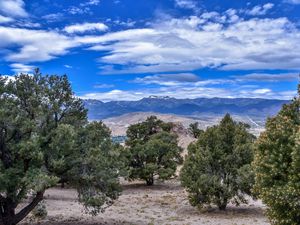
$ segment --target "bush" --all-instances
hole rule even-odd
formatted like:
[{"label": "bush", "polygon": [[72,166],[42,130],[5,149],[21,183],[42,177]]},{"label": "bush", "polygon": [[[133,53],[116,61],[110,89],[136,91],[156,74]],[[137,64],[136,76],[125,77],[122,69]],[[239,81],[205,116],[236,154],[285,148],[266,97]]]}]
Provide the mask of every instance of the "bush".
[{"label": "bush", "polygon": [[300,104],[299,96],[293,100],[291,104],[285,105],[278,114],[278,115],[273,118],[268,119],[265,132],[262,133],[257,142],[255,150],[255,159],[253,164],[255,169],[255,189],[259,194],[259,196],[268,207],[267,209],[267,213],[272,223],[278,225],[300,225],[300,114],[299,110]]},{"label": "bush", "polygon": [[218,206],[220,210],[224,210],[231,199],[235,204],[246,203],[245,194],[250,194],[252,185],[254,180],[250,164],[252,160],[252,148],[255,137],[247,131],[248,126],[244,124],[234,122],[228,113],[223,119],[219,125],[211,127],[199,135],[198,141],[189,145],[188,149],[188,153],[181,172],[181,180],[182,184],[186,189],[189,194],[189,199],[191,204],[200,208],[207,204],[214,204]]},{"label": "bush", "polygon": [[46,218],[48,213],[47,212],[46,206],[43,200],[42,202],[41,202],[33,209],[32,214],[34,218],[39,219],[44,219]]}]

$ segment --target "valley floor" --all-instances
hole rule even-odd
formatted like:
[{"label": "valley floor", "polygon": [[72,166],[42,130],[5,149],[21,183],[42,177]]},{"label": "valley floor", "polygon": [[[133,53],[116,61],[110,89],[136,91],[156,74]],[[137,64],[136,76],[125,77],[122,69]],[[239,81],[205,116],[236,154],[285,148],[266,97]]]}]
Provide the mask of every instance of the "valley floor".
[{"label": "valley floor", "polygon": [[152,187],[148,187],[141,183],[128,184],[124,184],[122,194],[112,207],[108,208],[104,213],[94,217],[84,214],[84,210],[82,206],[76,202],[76,191],[69,189],[54,188],[47,191],[45,200],[48,213],[47,219],[37,222],[32,222],[29,217],[22,225],[36,224],[45,225],[105,225],[162,225],[201,225],[199,224],[211,225],[270,225],[267,219],[264,215],[264,206],[258,201],[251,201],[249,205],[242,205],[238,208],[229,204],[227,211],[223,212],[216,210],[201,212],[195,208],[189,205],[185,191],[180,187],[178,182],[170,182],[162,184],[158,184]]}]

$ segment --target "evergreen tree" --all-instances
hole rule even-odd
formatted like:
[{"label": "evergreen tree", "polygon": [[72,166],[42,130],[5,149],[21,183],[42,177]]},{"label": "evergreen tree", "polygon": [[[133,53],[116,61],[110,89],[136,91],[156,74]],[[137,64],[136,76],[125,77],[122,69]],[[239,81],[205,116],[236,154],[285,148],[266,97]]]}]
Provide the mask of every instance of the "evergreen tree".
[{"label": "evergreen tree", "polygon": [[199,123],[197,122],[190,124],[188,129],[191,134],[192,134],[194,138],[198,138],[203,131],[203,129],[202,131],[199,127]]},{"label": "evergreen tree", "polygon": [[[87,122],[87,114],[82,102],[74,96],[69,82],[66,76],[42,76],[37,69],[33,76],[22,74],[9,81],[6,77],[0,76],[0,225],[15,225],[25,218],[43,199],[45,190],[60,182],[69,181],[79,189],[80,199],[85,205],[93,207],[97,213],[104,203],[116,198],[119,192],[114,167],[110,162],[102,151],[109,152],[113,146],[108,144],[104,148],[102,144],[109,142],[109,133],[106,132],[105,141],[99,142],[94,147],[95,157],[90,166],[89,170],[78,170],[79,166],[91,159],[92,149],[76,143],[78,130],[89,129]],[[26,205],[21,204],[26,197],[30,202]],[[99,176],[111,176],[111,180]],[[95,173],[101,171],[101,175]]]},{"label": "evergreen tree", "polygon": [[255,137],[247,131],[248,126],[244,124],[233,121],[228,113],[218,125],[209,128],[199,136],[198,141],[189,145],[188,149],[188,153],[181,172],[181,180],[182,184],[186,189],[189,194],[190,203],[194,206],[201,207],[206,204],[214,204],[218,206],[220,210],[224,210],[230,200],[237,204],[246,201],[243,194],[249,194],[252,186],[253,180],[250,164],[252,160],[252,145]]},{"label": "evergreen tree", "polygon": [[120,195],[121,189],[119,183],[119,176],[125,175],[125,166],[121,154],[123,148],[118,144],[113,143],[111,139],[111,133],[108,127],[101,122],[91,122],[78,132],[77,145],[79,148],[76,159],[73,163],[73,168],[71,171],[71,180],[77,189],[79,196],[79,200],[85,207],[88,212],[94,215],[104,211],[103,204],[105,208],[113,204],[114,200]]},{"label": "evergreen tree", "polygon": [[268,119],[265,132],[262,133],[257,142],[255,150],[255,157],[253,165],[254,165],[256,177],[255,191],[259,192],[259,196],[268,207],[267,212],[272,224],[281,225],[300,225],[300,110],[300,87],[299,85],[298,93],[298,97],[293,100],[290,104],[284,105],[278,115],[273,118]]},{"label": "evergreen tree", "polygon": [[146,181],[147,185],[153,185],[155,176],[162,180],[170,179],[175,174],[178,164],[182,163],[181,153],[183,149],[178,146],[177,135],[171,132],[171,123],[165,123],[153,116],[151,116],[144,122],[132,125],[128,128],[127,133],[128,139],[126,143],[127,147],[127,157],[129,169],[129,179],[142,179]]}]

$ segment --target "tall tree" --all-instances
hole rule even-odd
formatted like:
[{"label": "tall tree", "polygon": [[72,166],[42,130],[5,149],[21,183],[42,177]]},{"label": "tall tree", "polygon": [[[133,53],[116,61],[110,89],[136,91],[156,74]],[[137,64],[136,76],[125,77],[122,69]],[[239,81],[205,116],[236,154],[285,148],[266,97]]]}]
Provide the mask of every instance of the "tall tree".
[{"label": "tall tree", "polygon": [[79,156],[73,164],[73,168],[71,172],[71,177],[73,182],[77,188],[79,196],[79,200],[85,207],[87,211],[94,215],[98,214],[99,212],[103,212],[104,209],[113,204],[114,201],[120,194],[121,189],[119,183],[119,176],[124,175],[125,167],[121,153],[124,149],[118,144],[113,143],[111,139],[111,133],[108,127],[101,122],[91,122],[79,131],[77,141],[79,148]]},{"label": "tall tree", "polygon": [[165,180],[172,177],[176,171],[177,165],[182,163],[182,158],[181,156],[182,148],[178,146],[177,135],[171,132],[172,127],[170,123],[165,123],[153,116],[152,116],[142,123],[132,125],[128,128],[127,133],[128,140],[126,141],[127,149],[127,157],[129,169],[129,179],[142,179],[146,181],[147,185],[153,185],[155,176],[162,180]]},{"label": "tall tree", "polygon": [[252,145],[255,137],[247,131],[248,126],[244,124],[233,121],[228,113],[218,125],[209,128],[199,136],[198,141],[189,145],[188,149],[188,153],[181,172],[181,179],[182,185],[188,190],[190,203],[194,206],[201,207],[206,204],[216,204],[220,210],[225,210],[228,202],[232,200],[237,204],[241,202],[245,202],[244,193],[249,194],[253,183],[252,174],[250,164],[252,160]]},{"label": "tall tree", "polygon": [[[83,161],[86,161],[85,153],[90,151],[85,149],[79,151],[80,147],[76,144],[77,130],[83,129],[87,123],[87,114],[84,108],[82,101],[74,97],[70,84],[66,76],[42,76],[37,69],[33,76],[21,74],[9,81],[6,77],[1,76],[0,81],[0,225],[14,225],[18,223],[28,215],[43,198],[45,190],[55,185],[60,181],[64,179],[73,180],[67,174],[71,168],[74,168],[73,162],[79,161],[76,157]],[[85,192],[84,195],[91,195],[89,199],[97,199],[101,192]],[[112,195],[104,187],[101,196],[114,199],[116,195]],[[25,198],[28,198],[29,203],[16,213],[16,209]],[[101,207],[103,202],[94,200],[94,207]],[[98,184],[91,182],[83,184],[92,186]],[[102,184],[103,187],[107,186],[106,179]],[[110,172],[105,166],[103,170]],[[99,157],[95,160],[104,161]]]},{"label": "tall tree", "polygon": [[262,133],[257,142],[255,150],[255,159],[253,165],[254,165],[256,177],[255,178],[255,189],[259,194],[259,196],[268,207],[267,210],[268,215],[272,223],[278,225],[295,225],[300,224],[300,96],[300,85],[298,91],[298,97],[293,100],[290,104],[284,105],[278,115],[272,118],[269,118],[266,124],[266,130]]}]

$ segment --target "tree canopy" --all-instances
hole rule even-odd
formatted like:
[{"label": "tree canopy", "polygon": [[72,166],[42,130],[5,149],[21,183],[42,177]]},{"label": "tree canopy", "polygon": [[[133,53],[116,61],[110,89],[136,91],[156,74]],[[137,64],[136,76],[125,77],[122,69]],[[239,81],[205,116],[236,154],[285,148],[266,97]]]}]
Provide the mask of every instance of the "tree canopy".
[{"label": "tree canopy", "polygon": [[209,128],[204,132],[200,134],[196,143],[191,143],[188,148],[188,153],[181,172],[181,180],[182,184],[186,189],[189,194],[190,203],[194,206],[202,207],[206,204],[213,204],[218,205],[219,209],[224,210],[231,199],[234,203],[246,202],[243,194],[250,194],[251,189],[253,182],[253,178],[250,165],[252,158],[252,147],[255,137],[247,131],[248,126],[244,124],[233,121],[228,113],[218,125]]},{"label": "tree canopy", "polygon": [[[0,77],[0,225],[13,225],[18,223],[28,215],[32,210],[43,198],[45,190],[62,181],[69,181],[78,188],[80,200],[87,206],[97,210],[90,210],[94,213],[100,211],[101,207],[106,205],[118,196],[119,190],[117,178],[117,171],[108,159],[116,147],[111,144],[108,129],[102,124],[87,124],[87,113],[81,100],[74,96],[69,82],[66,76],[42,76],[37,69],[34,75],[21,74],[10,80],[3,76]],[[17,213],[16,209],[26,197],[30,202]],[[91,132],[97,133],[101,139],[96,142]],[[88,163],[91,156],[95,157],[93,163]],[[81,137],[85,142],[77,141]]]},{"label": "tree canopy", "polygon": [[165,180],[172,177],[175,174],[178,164],[182,163],[181,152],[184,150],[178,146],[177,135],[171,132],[172,128],[172,124],[158,120],[155,116],[151,116],[144,122],[132,125],[128,128],[127,133],[128,138],[126,142],[127,148],[127,156],[129,171],[129,179],[144,179],[148,185],[152,185],[154,182],[154,177],[157,176],[160,180]]},{"label": "tree canopy", "polygon": [[255,179],[255,191],[259,193],[259,196],[268,207],[267,209],[268,215],[272,223],[277,225],[293,225],[300,224],[300,139],[300,85],[298,91],[298,97],[296,98],[289,104],[284,105],[278,115],[272,118],[269,118],[266,124],[266,130],[262,133],[257,142],[255,150],[255,159],[253,164],[255,169],[256,178]]}]

